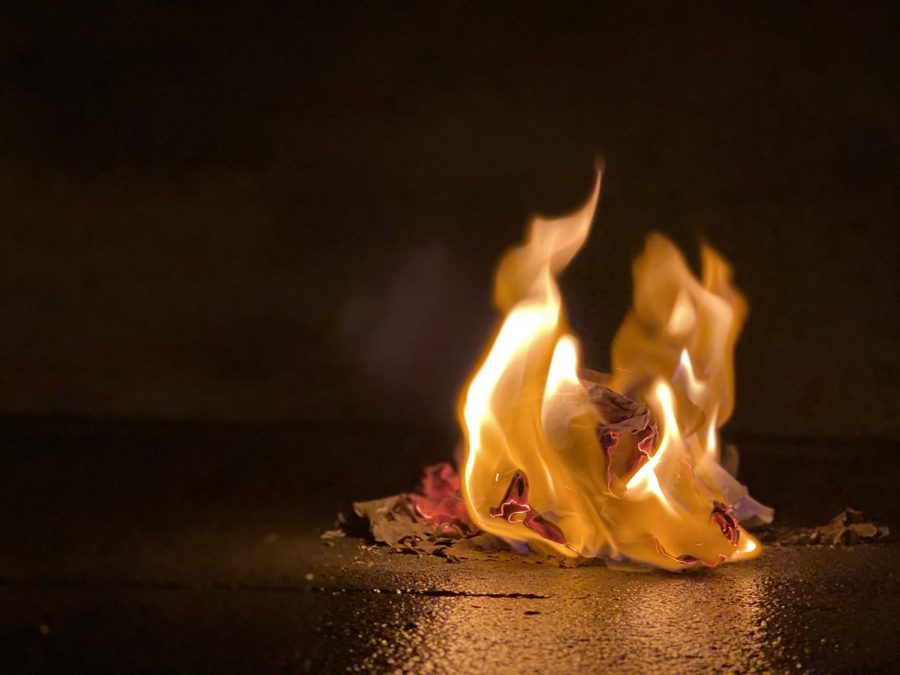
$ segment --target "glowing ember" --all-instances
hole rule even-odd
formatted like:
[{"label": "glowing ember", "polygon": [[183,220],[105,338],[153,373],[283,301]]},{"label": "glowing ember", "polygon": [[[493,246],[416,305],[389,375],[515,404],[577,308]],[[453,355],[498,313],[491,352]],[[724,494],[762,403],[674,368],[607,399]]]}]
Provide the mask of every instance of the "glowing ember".
[{"label": "glowing ember", "polygon": [[459,477],[450,463],[441,463],[426,467],[419,493],[410,494],[409,499],[415,510],[417,515],[433,525],[436,530],[457,530],[461,532],[468,532],[470,524],[465,506],[459,496],[460,484]]},{"label": "glowing ember", "polygon": [[[517,545],[570,557],[602,557],[654,565],[675,570],[755,557],[760,543],[741,529],[738,520],[771,520],[771,510],[755,502],[719,463],[718,431],[733,409],[733,349],[746,312],[746,303],[730,282],[730,268],[709,246],[702,249],[703,276],[697,280],[672,242],[653,234],[634,266],[634,305],[613,342],[611,377],[579,369],[577,341],[569,330],[556,278],[585,243],[599,194],[599,174],[591,197],[581,209],[559,220],[533,219],[526,243],[506,253],[496,273],[494,300],[503,317],[495,337],[460,399],[460,418],[466,442],[460,487],[471,525]],[[456,487],[447,473],[445,490],[422,488],[426,497],[415,503],[421,514],[447,526],[458,514],[449,495]]]}]

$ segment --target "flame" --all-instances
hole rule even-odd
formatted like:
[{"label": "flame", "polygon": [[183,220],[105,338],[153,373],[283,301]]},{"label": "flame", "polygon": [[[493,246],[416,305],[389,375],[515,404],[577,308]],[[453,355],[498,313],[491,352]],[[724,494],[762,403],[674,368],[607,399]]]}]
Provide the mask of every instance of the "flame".
[{"label": "flame", "polygon": [[[771,517],[720,465],[717,430],[733,411],[733,349],[746,312],[746,302],[731,285],[728,264],[708,246],[703,248],[703,280],[698,282],[673,244],[659,235],[652,235],[634,267],[634,306],[612,343],[613,374],[607,381],[591,380],[579,369],[578,342],[571,333],[556,279],[586,241],[600,190],[599,172],[590,199],[574,213],[559,219],[533,218],[525,243],[509,251],[501,261],[495,278],[494,301],[504,318],[460,400],[459,412],[465,440],[461,488],[469,516],[476,526],[520,546],[570,557],[601,557],[654,565],[673,570],[753,557],[761,551],[758,542],[739,527],[732,503]],[[626,412],[611,419],[604,404]]]}]

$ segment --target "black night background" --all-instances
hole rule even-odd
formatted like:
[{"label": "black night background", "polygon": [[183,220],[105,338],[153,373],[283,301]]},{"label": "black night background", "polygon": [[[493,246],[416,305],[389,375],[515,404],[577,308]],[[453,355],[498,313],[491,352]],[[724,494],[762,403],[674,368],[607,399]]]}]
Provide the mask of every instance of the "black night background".
[{"label": "black night background", "polygon": [[[456,439],[455,401],[497,320],[489,298],[496,259],[520,239],[529,214],[563,214],[582,202],[590,188],[595,155],[606,158],[603,190],[590,239],[561,282],[589,366],[609,368],[609,343],[631,302],[630,264],[652,230],[671,236],[696,265],[701,241],[712,243],[732,264],[751,311],[737,350],[737,407],[724,433],[744,448],[748,482],[792,519],[829,517],[850,500],[885,521],[900,513],[894,488],[900,473],[900,300],[898,294],[900,191],[900,12],[894,3],[394,3],[91,3],[36,2],[2,10],[0,49],[0,595],[0,661],[8,672],[194,671],[232,666],[258,672],[329,672],[347,667],[389,672],[387,662],[333,656],[338,639],[270,627],[341,620],[321,595],[303,596],[305,559],[288,544],[300,529],[315,537],[349,501],[412,489],[422,465],[451,457]],[[247,594],[197,607],[194,589],[160,600],[153,587],[248,586]],[[866,652],[870,633],[857,638],[861,660],[831,662],[834,667],[897,667],[897,657]],[[800,667],[827,672],[830,663],[802,656],[806,635],[793,642]],[[252,587],[299,587],[282,605]],[[794,651],[782,661],[738,661],[733,667],[794,667]],[[880,553],[869,574],[896,554]]]}]

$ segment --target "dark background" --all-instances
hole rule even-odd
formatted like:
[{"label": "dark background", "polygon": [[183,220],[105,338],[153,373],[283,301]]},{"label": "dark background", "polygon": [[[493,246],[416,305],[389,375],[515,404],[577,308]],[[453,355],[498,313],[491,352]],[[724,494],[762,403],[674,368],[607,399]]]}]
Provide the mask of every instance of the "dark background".
[{"label": "dark background", "polygon": [[737,352],[738,405],[729,429],[747,434],[900,438],[900,324],[897,291],[900,148],[900,70],[896,3],[784,5],[648,3],[609,7],[519,3],[397,5],[214,3],[202,7],[165,3],[36,3],[0,23],[0,414],[302,422],[381,422],[452,427],[456,394],[493,327],[489,283],[501,250],[520,239],[528,213],[562,214],[586,197],[595,153],[605,154],[608,170],[591,240],[562,281],[589,365],[607,367],[609,343],[630,303],[630,263],[650,230],[665,231],[694,258],[704,238],[730,258],[752,310]]}]

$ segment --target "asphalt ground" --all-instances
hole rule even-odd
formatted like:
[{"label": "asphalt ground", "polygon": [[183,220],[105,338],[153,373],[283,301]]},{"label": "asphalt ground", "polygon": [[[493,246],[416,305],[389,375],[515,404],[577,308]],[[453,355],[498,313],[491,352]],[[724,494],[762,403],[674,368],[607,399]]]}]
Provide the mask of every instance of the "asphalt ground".
[{"label": "asphalt ground", "polygon": [[[519,672],[896,671],[900,666],[895,644],[900,624],[900,545],[887,543],[843,547],[767,546],[758,560],[694,574],[630,573],[602,566],[566,568],[531,560],[447,562],[441,558],[394,554],[353,539],[323,543],[318,535],[351,500],[376,497],[411,488],[422,465],[452,454],[453,433],[408,428],[255,426],[20,419],[0,423],[0,672]],[[899,449],[887,443],[757,437],[737,439],[742,450],[742,475],[757,497],[774,505],[782,525],[819,525],[849,504],[898,529]]]}]

